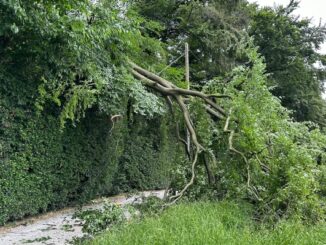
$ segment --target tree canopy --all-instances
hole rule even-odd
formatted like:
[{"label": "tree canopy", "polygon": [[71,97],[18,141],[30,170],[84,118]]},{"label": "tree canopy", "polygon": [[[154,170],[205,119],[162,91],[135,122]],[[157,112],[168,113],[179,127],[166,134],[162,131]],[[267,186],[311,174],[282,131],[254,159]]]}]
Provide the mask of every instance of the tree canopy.
[{"label": "tree canopy", "polygon": [[322,98],[322,95],[325,78],[325,55],[318,54],[318,50],[325,40],[326,36],[326,26],[322,24],[318,26],[313,26],[310,19],[301,19],[292,13],[298,8],[299,3],[296,1],[291,1],[289,5],[285,7],[281,6],[275,9],[268,7],[260,9],[256,9],[252,15],[252,21],[249,30],[249,34],[254,37],[255,43],[259,48],[259,52],[264,56],[267,67],[266,71],[269,75],[269,86],[273,86],[273,94],[281,99],[284,106],[292,110],[294,118],[299,121],[313,121],[321,125],[325,126],[325,111],[326,107],[325,102]]}]

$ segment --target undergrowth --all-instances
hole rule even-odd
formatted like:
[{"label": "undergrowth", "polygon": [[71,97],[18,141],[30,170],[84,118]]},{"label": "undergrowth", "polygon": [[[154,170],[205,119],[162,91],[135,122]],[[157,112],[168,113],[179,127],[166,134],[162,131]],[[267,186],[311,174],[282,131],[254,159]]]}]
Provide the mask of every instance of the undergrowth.
[{"label": "undergrowth", "polygon": [[326,223],[319,223],[313,226],[304,224],[297,220],[284,220],[273,225],[255,222],[252,218],[253,216],[253,207],[246,204],[239,204],[224,201],[222,202],[206,202],[184,203],[170,207],[160,215],[145,216],[144,219],[135,219],[128,223],[118,226],[112,227],[112,229],[90,241],[86,241],[85,244],[93,245],[104,244],[206,244],[251,244],[249,245],[262,244],[266,245],[271,244],[297,244],[318,245],[325,244],[326,238]]}]

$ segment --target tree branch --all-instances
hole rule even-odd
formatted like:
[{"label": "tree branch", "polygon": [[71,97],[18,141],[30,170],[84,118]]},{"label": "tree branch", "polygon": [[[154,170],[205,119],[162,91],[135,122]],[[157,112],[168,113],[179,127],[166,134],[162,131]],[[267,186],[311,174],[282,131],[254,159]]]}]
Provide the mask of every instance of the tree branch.
[{"label": "tree branch", "polygon": [[[144,85],[149,87],[162,94],[169,97],[170,99],[174,99],[178,105],[183,115],[184,120],[186,127],[189,132],[191,140],[194,150],[194,155],[193,160],[191,166],[191,177],[189,181],[180,192],[170,198],[172,200],[169,205],[170,205],[178,201],[184,194],[190,186],[194,183],[195,177],[195,169],[198,159],[199,155],[202,151],[206,151],[203,146],[199,143],[196,132],[191,119],[190,113],[185,103],[185,99],[190,96],[197,97],[203,100],[206,105],[205,106],[206,111],[213,116],[219,119],[223,119],[226,115],[225,111],[212,100],[211,97],[217,97],[221,95],[211,96],[213,95],[207,95],[199,91],[192,90],[179,88],[172,83],[144,69],[137,65],[132,62],[129,62],[132,68],[131,72],[134,76],[136,78],[142,81]],[[228,117],[226,126],[224,131],[230,132],[230,149],[232,149],[238,153],[242,154],[232,147],[232,143],[233,131],[228,130],[229,119]],[[210,182],[213,182],[213,177],[214,177],[210,171],[207,160],[205,158],[205,162]],[[179,130],[177,127],[177,135],[180,140],[185,143],[181,138],[179,134]],[[170,106],[173,104],[169,101]],[[190,152],[186,153],[190,156]],[[222,95],[224,97],[230,97]]]},{"label": "tree branch", "polygon": [[244,153],[234,148],[233,145],[234,130],[230,130],[229,127],[230,119],[232,112],[232,107],[229,111],[229,115],[228,116],[224,127],[224,131],[225,133],[229,133],[229,137],[228,142],[229,146],[229,150],[234,152],[240,155],[243,159],[247,167],[247,186],[250,187],[250,178],[251,180],[250,173],[250,166],[248,161]]}]

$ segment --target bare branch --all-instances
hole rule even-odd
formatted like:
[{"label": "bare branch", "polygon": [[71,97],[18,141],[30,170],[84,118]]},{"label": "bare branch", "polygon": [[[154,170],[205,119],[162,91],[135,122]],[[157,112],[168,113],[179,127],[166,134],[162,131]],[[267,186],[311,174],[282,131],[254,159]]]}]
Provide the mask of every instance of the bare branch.
[{"label": "bare branch", "polygon": [[211,98],[211,97],[216,98],[226,98],[231,99],[233,98],[229,95],[221,94],[208,94],[210,95],[206,95]]},{"label": "bare branch", "polygon": [[176,94],[178,95],[193,96],[198,97],[204,100],[205,102],[224,116],[226,116],[226,114],[224,110],[214,102],[208,96],[203,93],[198,91],[179,88],[177,87],[172,83],[146,70],[131,62],[130,63],[133,69],[133,74],[135,75],[134,71],[135,72],[136,72],[138,79],[141,75],[141,80],[147,79],[147,84],[149,81],[148,85],[153,86],[153,81],[154,83],[156,82],[158,87],[162,86],[166,88],[166,93]]},{"label": "bare branch", "polygon": [[205,106],[206,111],[211,115],[217,118],[218,119],[222,120],[224,117],[222,115],[215,111],[211,108],[209,106]]},{"label": "bare branch", "polygon": [[229,133],[229,137],[228,141],[229,145],[229,150],[234,152],[240,155],[243,159],[247,167],[247,186],[250,187],[250,166],[248,161],[244,153],[234,148],[233,145],[234,130],[230,130],[229,127],[230,119],[232,112],[232,107],[229,111],[229,115],[228,116],[224,127],[224,131],[225,133]]},{"label": "bare branch", "polygon": [[172,199],[174,200],[167,205],[171,205],[177,202],[184,194],[190,186],[194,183],[195,175],[195,168],[198,158],[198,154],[199,156],[200,151],[201,150],[197,149],[196,150],[193,162],[192,163],[191,171],[192,175],[190,180],[186,185],[179,193],[175,195],[170,198],[172,201]]},{"label": "bare branch", "polygon": [[148,78],[157,82],[163,86],[168,88],[172,88],[177,87],[170,82],[156,75],[155,74],[144,69],[132,62],[129,62],[133,69],[133,70],[137,70],[136,71],[144,76],[148,77]]},{"label": "bare branch", "polygon": [[[229,96],[223,95],[207,95],[201,92],[193,90],[179,88],[172,83],[146,70],[131,62],[130,63],[134,77],[142,81],[145,85],[166,96],[170,98],[169,103],[170,107],[172,103],[171,99],[174,99],[178,105],[183,115],[184,121],[191,138],[191,143],[193,144],[194,154],[193,160],[191,166],[191,177],[189,181],[179,193],[171,197],[171,202],[167,205],[172,205],[180,199],[191,185],[194,183],[195,177],[195,169],[199,155],[202,151],[206,151],[203,146],[199,143],[196,132],[191,119],[190,113],[185,103],[185,99],[189,98],[190,96],[197,97],[203,100],[205,104],[205,108],[208,113],[219,119],[223,119],[226,115],[225,111],[212,100],[211,97],[225,97],[229,98]],[[234,132],[228,129],[229,119],[228,117],[224,132],[229,132],[230,136],[229,141],[230,149],[240,154],[246,159],[242,153],[233,148],[232,143],[232,139]],[[207,160],[205,159],[206,166],[208,170],[208,176],[211,182],[213,182],[213,176],[210,171]],[[178,125],[177,128],[177,135],[179,140],[188,146],[187,142],[180,137]],[[186,153],[190,156],[190,152]],[[247,181],[250,181],[249,177]]]}]

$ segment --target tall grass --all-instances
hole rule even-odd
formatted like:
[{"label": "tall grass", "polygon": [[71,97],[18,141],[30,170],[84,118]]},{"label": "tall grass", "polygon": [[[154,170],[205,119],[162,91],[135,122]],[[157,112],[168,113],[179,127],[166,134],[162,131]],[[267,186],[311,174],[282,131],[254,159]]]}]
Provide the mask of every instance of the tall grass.
[{"label": "tall grass", "polygon": [[290,221],[278,223],[274,229],[267,228],[262,225],[257,225],[251,219],[251,208],[227,202],[213,203],[202,203],[182,204],[172,207],[159,216],[146,218],[140,221],[133,221],[123,227],[114,229],[98,237],[89,243],[94,245],[101,244],[117,244],[121,245],[126,244],[130,245],[145,244],[151,245],[160,244],[178,244],[182,245],[195,244],[201,245],[208,244],[234,245],[235,244],[244,245],[248,244],[253,245],[257,244],[272,245],[326,245],[326,224],[321,224],[314,226],[304,226],[298,222]]}]

